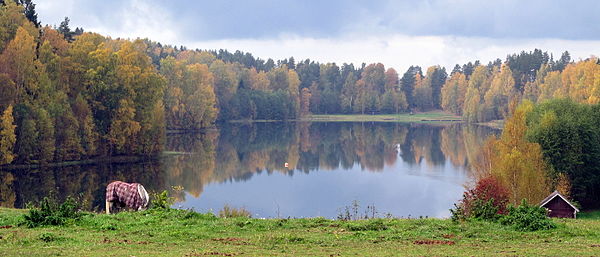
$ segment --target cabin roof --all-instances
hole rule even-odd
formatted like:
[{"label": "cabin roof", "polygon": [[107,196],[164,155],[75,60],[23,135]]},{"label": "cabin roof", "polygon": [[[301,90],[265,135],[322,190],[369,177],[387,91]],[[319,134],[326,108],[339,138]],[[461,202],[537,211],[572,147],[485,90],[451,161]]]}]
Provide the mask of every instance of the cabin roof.
[{"label": "cabin roof", "polygon": [[544,199],[543,199],[539,205],[542,207],[552,200],[553,199],[558,196],[559,197],[568,204],[577,212],[579,212],[578,208],[577,208],[572,204],[563,196],[557,191],[555,190],[554,192]]}]

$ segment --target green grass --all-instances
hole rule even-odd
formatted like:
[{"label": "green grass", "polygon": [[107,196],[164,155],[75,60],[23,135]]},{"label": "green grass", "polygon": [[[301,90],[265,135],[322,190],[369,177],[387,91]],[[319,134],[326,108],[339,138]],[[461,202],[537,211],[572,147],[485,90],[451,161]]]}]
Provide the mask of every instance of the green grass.
[{"label": "green grass", "polygon": [[600,220],[600,210],[596,210],[592,211],[586,211],[578,213],[577,216],[580,219],[587,219]]},{"label": "green grass", "polygon": [[433,111],[429,112],[416,113],[412,115],[407,113],[401,114],[386,114],[370,115],[366,114],[362,115],[361,114],[345,115],[311,115],[300,120],[307,121],[357,121],[355,122],[365,121],[400,122],[439,122],[458,121],[462,121],[462,117],[439,111]]},{"label": "green grass", "polygon": [[0,209],[0,255],[17,256],[49,256],[56,255],[79,256],[202,256],[209,255],[232,256],[342,256],[352,255],[363,256],[505,256],[538,256],[543,255],[562,256],[566,255],[585,256],[597,255],[600,251],[600,221],[591,219],[566,220],[557,219],[558,228],[539,232],[519,232],[495,223],[479,222],[460,223],[439,219],[378,219],[354,221],[334,221],[321,218],[299,219],[280,219],[218,218],[211,214],[201,214],[182,210],[131,212],[122,212],[115,215],[87,214],[73,225],[58,227],[27,228],[17,225],[24,210]]}]

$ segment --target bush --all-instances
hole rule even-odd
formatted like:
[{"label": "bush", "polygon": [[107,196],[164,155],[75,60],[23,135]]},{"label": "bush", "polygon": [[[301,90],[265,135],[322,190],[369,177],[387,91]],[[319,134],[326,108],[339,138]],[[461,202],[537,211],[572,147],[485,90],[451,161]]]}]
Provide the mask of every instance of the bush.
[{"label": "bush", "polygon": [[160,209],[165,210],[170,209],[171,206],[174,202],[174,198],[168,196],[168,192],[165,190],[160,193],[154,193],[152,194],[151,207],[153,209]]},{"label": "bush", "polygon": [[473,219],[493,221],[497,220],[499,217],[501,212],[500,210],[500,206],[496,206],[494,202],[495,198],[493,198],[486,201],[479,199],[477,199],[473,202],[470,215]]},{"label": "bush", "polygon": [[517,207],[509,206],[508,209],[508,214],[503,216],[500,220],[501,224],[506,225],[513,226],[516,230],[525,231],[531,231],[544,230],[551,229],[556,227],[556,225],[551,219],[547,217],[547,212],[544,208],[537,206],[533,205],[529,205],[526,200],[523,200],[521,204]]},{"label": "bush", "polygon": [[451,209],[452,220],[457,221],[459,220],[474,219],[494,221],[498,219],[500,214],[506,213],[506,206],[508,202],[508,192],[499,182],[495,177],[487,177],[479,180],[474,188],[464,192],[462,200],[457,204],[455,204],[455,209]]},{"label": "bush", "polygon": [[250,212],[244,208],[243,207],[237,208],[230,207],[230,206],[226,204],[223,208],[223,209],[219,211],[219,217],[224,218],[246,217],[249,218],[252,216]]},{"label": "bush", "polygon": [[69,197],[62,203],[60,205],[55,197],[44,197],[42,201],[40,202],[39,207],[31,206],[28,214],[23,214],[24,221],[21,223],[30,228],[40,226],[51,225],[60,226],[66,224],[70,221],[77,220],[81,217],[80,209],[79,205],[73,198]]}]

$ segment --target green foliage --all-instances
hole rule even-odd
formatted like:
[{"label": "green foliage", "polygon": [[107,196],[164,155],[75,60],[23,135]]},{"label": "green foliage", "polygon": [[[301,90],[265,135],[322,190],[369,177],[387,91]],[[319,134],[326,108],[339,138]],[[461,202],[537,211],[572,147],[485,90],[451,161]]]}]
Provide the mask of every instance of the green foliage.
[{"label": "green foliage", "polygon": [[65,238],[63,238],[52,233],[46,232],[41,234],[40,234],[38,238],[42,241],[47,243],[57,241],[59,241]]},{"label": "green foliage", "polygon": [[587,211],[578,213],[577,216],[578,219],[585,219],[596,220],[600,220],[600,210],[596,210],[594,211]]},{"label": "green foliage", "polygon": [[23,215],[23,220],[22,224],[31,228],[41,226],[61,226],[77,220],[81,218],[82,214],[80,211],[80,204],[71,197],[68,197],[63,203],[59,203],[55,197],[44,197],[38,206],[31,206],[29,212],[29,213]]},{"label": "green foliage", "polygon": [[487,201],[482,201],[484,200],[477,199],[474,203],[471,212],[472,218],[475,219],[493,221],[498,219],[499,217],[499,208],[498,206],[494,206],[494,199],[491,199]]},{"label": "green foliage", "polygon": [[151,206],[152,209],[165,210],[171,209],[171,205],[175,202],[173,197],[169,197],[168,192],[165,190],[160,193],[152,193]]},{"label": "green foliage", "polygon": [[219,212],[218,216],[222,218],[232,218],[243,217],[250,218],[252,215],[248,210],[243,207],[237,208],[232,207],[226,204]]},{"label": "green foliage", "polygon": [[599,207],[599,203],[595,200],[600,194],[600,105],[579,104],[567,99],[559,99],[544,102],[535,107],[527,119],[528,129],[527,133],[529,140],[540,144],[544,156],[554,173],[550,174],[554,179],[558,178],[558,173],[564,173],[572,183],[571,195],[575,200],[582,203],[584,207],[591,208]]},{"label": "green foliage", "polygon": [[510,226],[517,230],[524,231],[532,231],[553,229],[557,226],[551,219],[547,217],[547,210],[541,207],[535,205],[531,205],[527,203],[527,202],[524,198],[522,202],[518,207],[509,206],[508,210],[508,214],[504,216],[499,220],[501,224]]}]

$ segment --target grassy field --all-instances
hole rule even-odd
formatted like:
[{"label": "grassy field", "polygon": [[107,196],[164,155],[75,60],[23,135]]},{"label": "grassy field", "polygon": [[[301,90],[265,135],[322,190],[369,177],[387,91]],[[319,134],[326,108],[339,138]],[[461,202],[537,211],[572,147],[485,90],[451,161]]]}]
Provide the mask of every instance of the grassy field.
[{"label": "grassy field", "polygon": [[56,255],[79,256],[348,256],[494,256],[591,256],[600,254],[600,221],[593,219],[595,214],[584,219],[570,220],[556,220],[559,228],[538,232],[518,232],[510,228],[494,223],[481,222],[455,223],[449,220],[435,219],[378,219],[354,221],[334,221],[321,218],[301,219],[283,219],[217,218],[213,215],[180,210],[163,211],[125,212],[114,215],[88,214],[73,224],[57,227],[28,228],[18,225],[24,210],[0,209],[0,255],[15,256],[45,256]]},{"label": "grassy field", "polygon": [[360,121],[368,122],[372,121],[395,122],[439,122],[458,121],[462,121],[462,117],[439,111],[434,111],[432,112],[425,112],[412,114],[389,114],[367,115],[369,114],[362,115],[358,114],[348,115],[311,115],[301,120],[305,121],[347,121],[362,122]]}]

